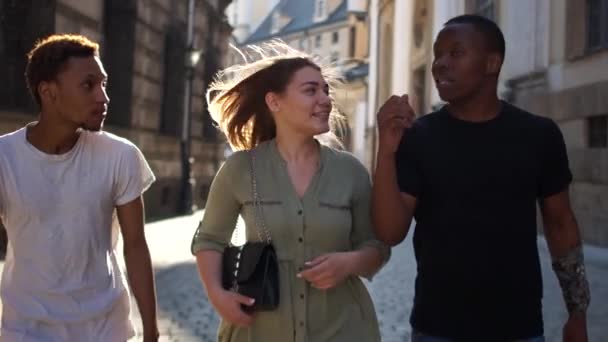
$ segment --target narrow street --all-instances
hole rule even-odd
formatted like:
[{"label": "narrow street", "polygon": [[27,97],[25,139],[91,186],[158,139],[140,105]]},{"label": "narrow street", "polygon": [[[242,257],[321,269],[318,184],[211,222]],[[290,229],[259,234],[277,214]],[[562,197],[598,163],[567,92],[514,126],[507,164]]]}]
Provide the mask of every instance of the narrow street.
[{"label": "narrow street", "polygon": [[[215,332],[219,319],[208,302],[197,273],[196,266],[189,252],[190,240],[202,213],[200,212],[192,216],[171,219],[148,224],[147,235],[155,265],[160,317],[161,341],[215,341]],[[414,288],[415,266],[410,237],[405,242],[393,249],[392,259],[369,285],[381,323],[383,342],[398,342],[409,341],[410,328],[408,322]],[[608,305],[608,250],[587,246],[585,250],[587,267],[592,291],[592,303],[588,316],[590,341],[597,342],[608,341]],[[544,313],[547,342],[561,341],[561,329],[566,316],[557,281],[551,270],[548,253],[544,239],[539,239],[545,287]],[[142,329],[135,309],[134,319],[139,332]]]},{"label": "narrow street", "polygon": [[[189,251],[190,239],[203,213],[199,212],[192,216],[169,219],[148,224],[145,228],[154,263],[158,299],[161,342],[215,341],[215,335],[219,318],[209,303],[198,276],[195,262]],[[367,283],[372,294],[380,322],[383,342],[400,342],[409,341],[410,327],[408,322],[414,289],[415,265],[410,237],[405,242],[394,248],[391,260],[372,281]],[[591,342],[608,342],[608,274],[608,250],[586,246],[585,251],[586,262],[592,294],[592,304],[588,313],[589,335]],[[545,331],[547,342],[561,342],[561,332],[566,316],[558,284],[551,270],[547,247],[543,239],[539,239],[539,246],[543,268],[545,297],[544,301]],[[129,342],[141,341],[141,323],[136,306],[133,300],[133,319],[138,335]]]}]

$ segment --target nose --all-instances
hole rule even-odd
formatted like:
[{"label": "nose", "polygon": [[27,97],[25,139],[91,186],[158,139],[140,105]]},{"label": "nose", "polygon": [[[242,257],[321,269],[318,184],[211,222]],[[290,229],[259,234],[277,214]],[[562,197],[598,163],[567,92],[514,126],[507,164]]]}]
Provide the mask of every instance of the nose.
[{"label": "nose", "polygon": [[97,91],[96,92],[95,97],[96,95],[96,102],[100,103],[107,104],[111,101],[110,100],[107,94],[106,88],[102,86],[99,86]]},{"label": "nose", "polygon": [[441,70],[446,69],[449,63],[448,59],[446,57],[440,56],[435,58],[432,64],[432,69],[433,71],[437,71]]},{"label": "nose", "polygon": [[326,106],[331,105],[331,98],[328,94],[323,91],[322,93],[321,91],[321,96],[319,101],[321,105],[322,105]]}]

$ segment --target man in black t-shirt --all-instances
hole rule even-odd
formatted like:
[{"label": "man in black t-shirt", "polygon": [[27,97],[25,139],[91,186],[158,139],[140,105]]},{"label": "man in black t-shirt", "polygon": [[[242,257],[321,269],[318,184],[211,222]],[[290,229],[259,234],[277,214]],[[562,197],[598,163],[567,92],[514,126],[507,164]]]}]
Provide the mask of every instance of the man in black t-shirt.
[{"label": "man in black t-shirt", "polygon": [[391,97],[378,112],[379,146],[373,193],[373,215],[377,236],[385,242],[395,246],[405,238],[411,222],[415,217],[414,247],[418,270],[413,308],[410,321],[414,331],[411,341],[543,341],[542,301],[542,281],[536,237],[536,201],[540,205],[545,235],[570,316],[564,327],[564,341],[587,341],[586,311],[590,298],[584,267],[579,230],[570,205],[568,188],[572,179],[563,138],[558,126],[549,119],[531,114],[497,99],[497,83],[505,52],[504,36],[494,22],[480,16],[466,15],[448,20],[435,41],[432,71],[440,97],[448,104],[439,110],[416,120],[406,95]]}]

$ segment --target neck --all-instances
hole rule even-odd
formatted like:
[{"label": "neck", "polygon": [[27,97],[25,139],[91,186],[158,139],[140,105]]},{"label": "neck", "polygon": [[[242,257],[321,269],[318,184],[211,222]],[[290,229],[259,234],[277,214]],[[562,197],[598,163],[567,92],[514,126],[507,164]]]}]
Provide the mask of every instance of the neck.
[{"label": "neck", "polygon": [[276,145],[282,157],[288,164],[297,163],[310,160],[312,158],[317,158],[319,153],[318,144],[314,138],[309,136],[299,136],[296,134],[281,134],[277,130]]},{"label": "neck", "polygon": [[452,115],[459,119],[472,122],[481,122],[490,120],[498,116],[500,110],[501,104],[496,94],[496,87],[488,87],[485,89],[477,92],[471,97],[456,101],[453,101],[448,104],[448,109]]},{"label": "neck", "polygon": [[80,130],[72,125],[65,125],[51,118],[55,117],[46,113],[40,113],[40,120],[34,125],[27,128],[26,135],[28,142],[41,151],[50,154],[62,154],[71,150],[76,143],[80,134]]}]

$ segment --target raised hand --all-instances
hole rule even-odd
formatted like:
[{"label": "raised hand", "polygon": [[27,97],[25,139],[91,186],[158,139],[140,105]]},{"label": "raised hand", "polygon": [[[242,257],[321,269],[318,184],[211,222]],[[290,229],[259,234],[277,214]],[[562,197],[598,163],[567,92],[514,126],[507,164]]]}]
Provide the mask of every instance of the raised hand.
[{"label": "raised hand", "polygon": [[397,150],[403,135],[405,129],[411,127],[415,118],[415,114],[408,100],[408,95],[398,96],[393,94],[380,108],[377,115],[377,122],[379,133],[379,154],[394,154]]}]

